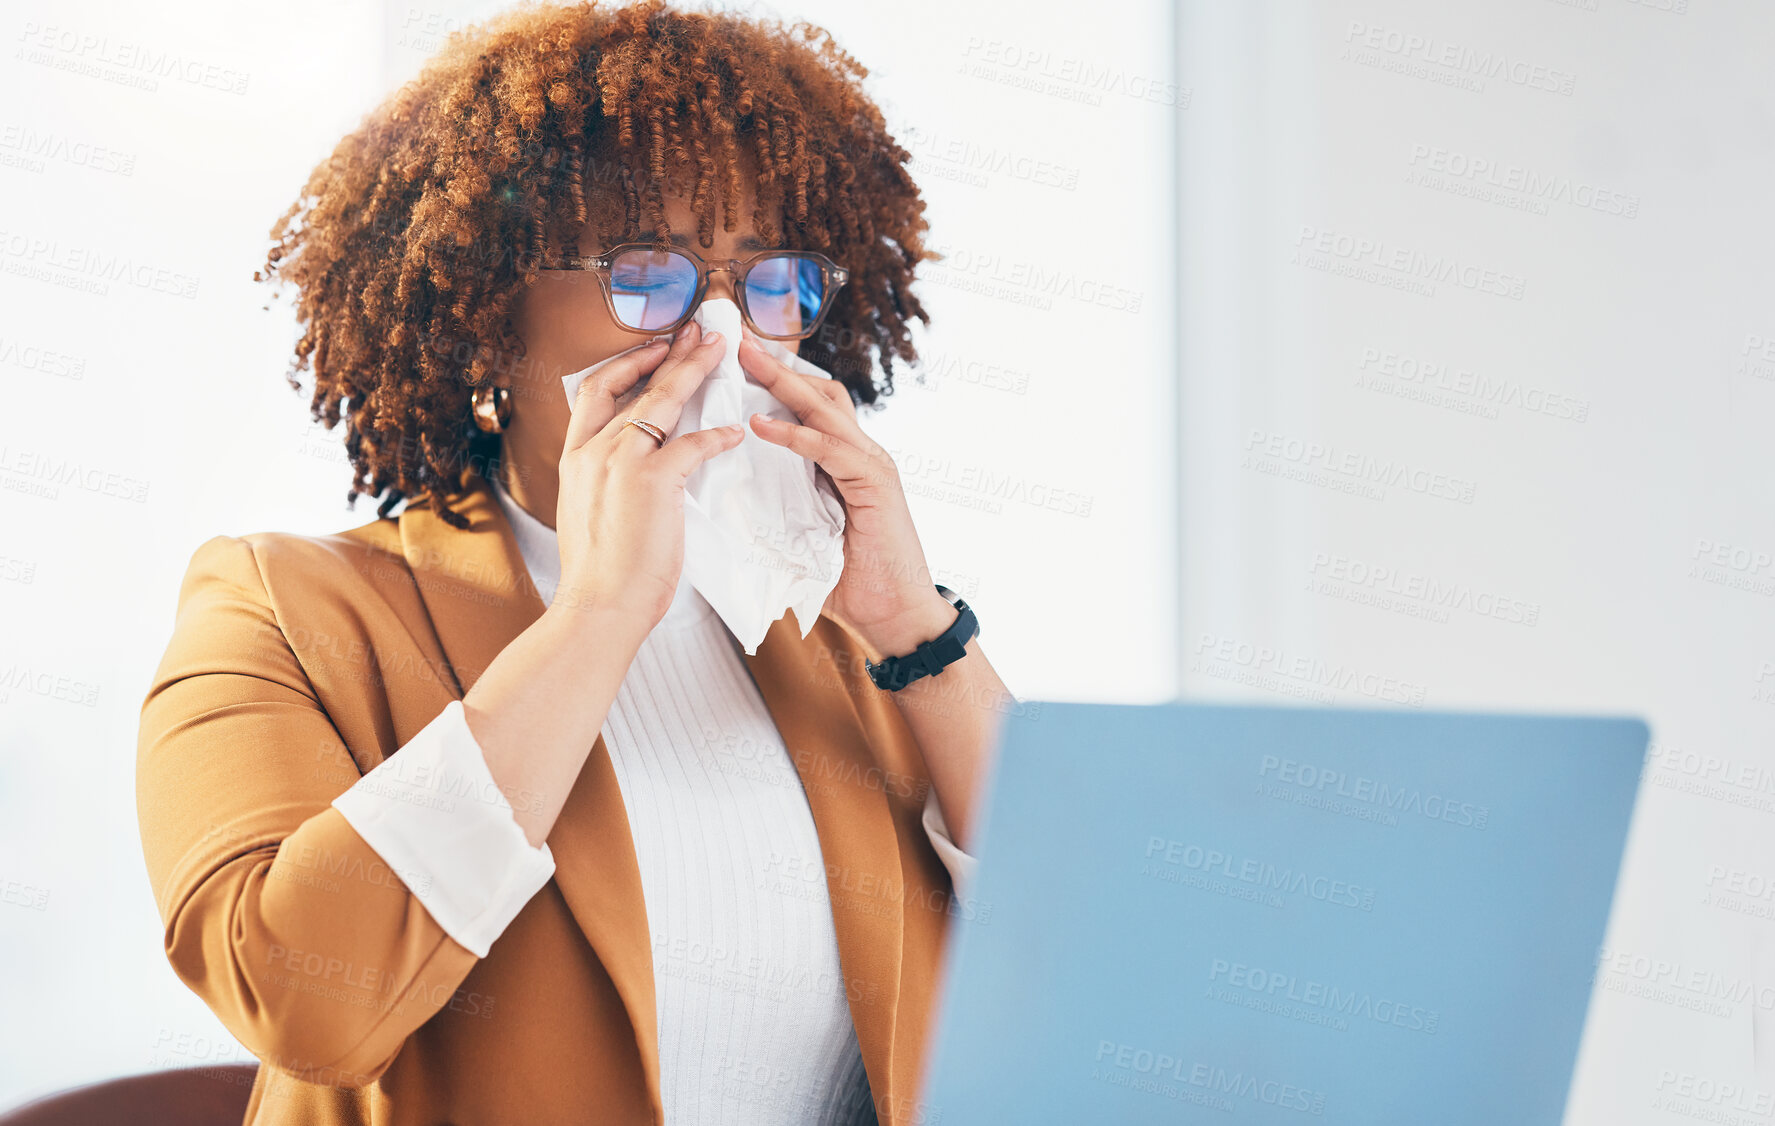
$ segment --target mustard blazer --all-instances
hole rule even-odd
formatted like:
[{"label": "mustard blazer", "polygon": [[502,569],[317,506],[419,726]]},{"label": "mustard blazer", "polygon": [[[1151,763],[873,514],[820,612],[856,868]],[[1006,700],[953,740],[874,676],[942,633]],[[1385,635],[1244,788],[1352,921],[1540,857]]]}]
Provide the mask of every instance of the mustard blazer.
[{"label": "mustard blazer", "polygon": [[[642,886],[622,799],[602,736],[597,740],[548,839],[558,869],[481,960],[453,940],[329,803],[434,719],[544,608],[488,482],[471,474],[466,531],[450,527],[425,504],[329,537],[270,533],[214,537],[197,548],[181,586],[174,632],[141,710],[136,791],[144,852],[173,968],[261,1062],[247,1123],[621,1124],[662,1122],[654,985]],[[953,889],[920,823],[928,776],[918,747],[891,700],[865,677],[860,647],[842,626],[823,615],[805,641],[785,615],[746,661],[803,782],[822,849],[847,995],[879,1121],[896,1125],[928,1119],[916,1103]]]}]

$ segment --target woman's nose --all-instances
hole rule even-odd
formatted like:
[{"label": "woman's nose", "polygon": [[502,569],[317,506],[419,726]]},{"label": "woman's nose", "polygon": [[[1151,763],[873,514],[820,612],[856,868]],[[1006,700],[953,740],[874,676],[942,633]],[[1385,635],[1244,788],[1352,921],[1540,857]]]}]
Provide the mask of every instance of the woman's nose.
[{"label": "woman's nose", "polygon": [[732,273],[726,269],[713,269],[710,273],[704,299],[721,297],[738,304],[734,286]]}]

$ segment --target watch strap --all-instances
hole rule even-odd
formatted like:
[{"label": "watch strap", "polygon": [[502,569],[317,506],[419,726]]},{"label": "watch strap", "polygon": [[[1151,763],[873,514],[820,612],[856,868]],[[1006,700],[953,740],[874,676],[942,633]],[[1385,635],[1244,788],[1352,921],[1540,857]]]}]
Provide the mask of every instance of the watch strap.
[{"label": "watch strap", "polygon": [[966,644],[979,634],[978,618],[964,600],[939,584],[936,589],[958,610],[956,618],[946,630],[936,638],[920,644],[910,654],[885,657],[879,664],[865,659],[865,667],[873,683],[884,691],[898,691],[926,676],[935,675],[965,655]]}]

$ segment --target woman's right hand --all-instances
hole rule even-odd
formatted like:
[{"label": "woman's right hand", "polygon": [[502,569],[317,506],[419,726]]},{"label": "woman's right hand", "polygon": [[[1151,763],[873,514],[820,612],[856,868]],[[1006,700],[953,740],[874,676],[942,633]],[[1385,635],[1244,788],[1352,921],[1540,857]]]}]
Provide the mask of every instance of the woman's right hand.
[{"label": "woman's right hand", "polygon": [[[562,578],[552,605],[613,611],[633,617],[642,635],[651,630],[672,603],[682,569],[684,546],[684,487],[689,476],[705,461],[739,444],[745,436],[741,426],[716,427],[684,434],[661,445],[641,428],[624,424],[625,417],[645,418],[669,434],[677,424],[684,403],[718,363],[724,345],[719,333],[706,334],[693,322],[686,324],[669,347],[661,340],[607,364],[578,387],[560,463],[557,526]],[[618,401],[650,372],[650,385],[629,404]]]}]

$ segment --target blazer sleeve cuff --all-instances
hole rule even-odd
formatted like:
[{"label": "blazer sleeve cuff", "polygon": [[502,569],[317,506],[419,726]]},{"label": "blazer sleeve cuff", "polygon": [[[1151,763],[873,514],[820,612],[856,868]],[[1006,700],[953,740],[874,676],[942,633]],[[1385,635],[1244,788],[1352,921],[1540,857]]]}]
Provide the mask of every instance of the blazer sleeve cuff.
[{"label": "blazer sleeve cuff", "polygon": [[485,957],[495,939],[555,873],[555,862],[547,844],[533,848],[516,820],[511,805],[494,780],[468,724],[460,700],[452,700],[439,715],[393,755],[365,775],[331,803],[398,876],[448,935],[478,957]]},{"label": "blazer sleeve cuff", "polygon": [[952,841],[938,804],[934,787],[928,791],[921,822],[939,858],[948,870],[957,895],[962,896],[972,885],[977,859],[961,849]]}]

